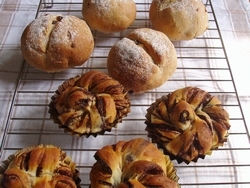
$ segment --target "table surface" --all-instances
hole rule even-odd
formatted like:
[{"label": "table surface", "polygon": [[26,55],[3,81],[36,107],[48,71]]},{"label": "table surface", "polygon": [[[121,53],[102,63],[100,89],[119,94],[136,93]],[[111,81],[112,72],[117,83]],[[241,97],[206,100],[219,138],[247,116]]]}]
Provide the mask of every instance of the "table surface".
[{"label": "table surface", "polygon": [[20,37],[24,29],[35,17],[47,12],[55,12],[65,14],[71,14],[82,18],[81,11],[81,0],[54,0],[54,5],[50,8],[46,8],[44,4],[39,5],[39,1],[29,0],[0,0],[0,105],[2,109],[0,113],[0,140],[1,147],[0,160],[2,161],[17,150],[29,146],[39,144],[51,144],[59,146],[66,151],[76,163],[81,172],[82,187],[88,187],[88,176],[91,166],[95,161],[93,157],[96,150],[106,145],[115,143],[119,140],[126,140],[136,137],[141,137],[148,139],[144,129],[145,112],[149,105],[157,98],[178,88],[191,85],[199,87],[219,97],[230,116],[231,128],[228,142],[203,160],[187,165],[173,161],[176,166],[182,187],[249,187],[250,182],[247,174],[250,169],[249,157],[250,153],[249,135],[250,125],[250,91],[248,87],[250,65],[250,4],[248,0],[220,0],[202,1],[207,4],[210,22],[209,29],[197,39],[189,41],[174,42],[178,58],[178,65],[177,70],[170,80],[160,87],[145,93],[131,96],[131,112],[117,128],[102,136],[88,138],[84,137],[79,138],[66,134],[53,123],[48,114],[48,104],[53,93],[64,80],[92,69],[96,69],[106,72],[106,60],[109,49],[116,41],[125,36],[133,29],[140,27],[151,27],[148,17],[148,10],[151,0],[140,1],[136,0],[138,13],[135,23],[124,32],[112,34],[102,34],[93,30],[93,35],[95,39],[95,49],[90,59],[82,66],[58,73],[46,73],[35,69],[24,62],[20,50]]}]

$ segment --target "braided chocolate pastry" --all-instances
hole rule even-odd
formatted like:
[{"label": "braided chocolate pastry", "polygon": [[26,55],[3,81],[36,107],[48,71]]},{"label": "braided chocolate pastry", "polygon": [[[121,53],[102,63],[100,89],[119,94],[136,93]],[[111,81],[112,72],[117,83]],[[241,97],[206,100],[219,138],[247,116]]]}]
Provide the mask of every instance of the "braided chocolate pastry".
[{"label": "braided chocolate pastry", "polygon": [[122,121],[122,118],[126,116],[130,111],[130,103],[128,95],[121,84],[104,73],[93,70],[81,76],[77,76],[66,81],[60,86],[52,98],[52,100],[49,105],[49,112],[54,122],[59,124],[59,127],[72,134],[75,134],[79,136],[84,135],[88,136],[91,135],[104,134],[105,131],[111,131],[112,127],[116,127],[118,123]]},{"label": "braided chocolate pastry", "polygon": [[213,96],[201,89],[194,87],[186,87],[175,91],[158,99],[148,108],[146,116],[146,131],[148,131],[148,136],[152,138],[152,142],[157,143],[158,147],[164,149],[164,153],[169,155],[171,159],[175,159],[180,163],[184,161],[188,164],[190,161],[197,162],[198,158],[204,158],[206,154],[211,154],[213,150],[218,149],[218,147],[223,145],[227,140],[228,134],[228,130],[230,129],[229,118],[228,114],[217,97]]},{"label": "braided chocolate pastry", "polygon": [[168,156],[166,156],[154,145],[148,141],[142,138],[138,138],[128,141],[120,141],[113,145],[108,145],[97,151],[94,156],[97,161],[93,166],[90,173],[91,188],[105,188],[109,187],[111,188],[115,187],[119,188],[144,187],[160,187],[165,188],[169,187],[174,188],[179,187],[178,180],[178,176],[176,175],[176,171],[173,164],[170,160]]},{"label": "braided chocolate pastry", "polygon": [[7,188],[19,187],[26,188],[39,188],[43,187],[58,188],[75,188],[80,187],[79,173],[76,169],[76,165],[72,162],[70,157],[66,155],[66,153],[59,148],[52,145],[37,145],[39,146],[28,147],[21,150],[10,156],[3,164],[0,170],[0,187]]}]

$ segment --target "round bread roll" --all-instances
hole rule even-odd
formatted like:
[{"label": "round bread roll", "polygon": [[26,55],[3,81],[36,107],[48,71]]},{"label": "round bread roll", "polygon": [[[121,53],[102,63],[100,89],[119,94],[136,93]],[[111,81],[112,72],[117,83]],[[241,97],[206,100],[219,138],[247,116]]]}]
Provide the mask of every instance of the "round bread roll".
[{"label": "round bread roll", "polygon": [[88,137],[89,135],[97,136],[97,134],[103,134],[107,131],[111,131],[112,128],[117,126],[122,120],[130,111],[130,103],[128,95],[121,84],[104,73],[94,70],[92,70],[80,76],[76,76],[75,78],[71,78],[58,87],[58,89],[52,97],[52,99],[49,105],[49,112],[54,122],[58,124],[59,128],[63,128],[65,132],[69,132],[73,135],[81,136],[84,135]]},{"label": "round bread roll", "polygon": [[150,9],[149,16],[152,23],[154,29],[161,31],[167,35],[171,41],[185,40],[190,40],[199,36],[207,30],[208,26],[208,14],[205,5],[199,0],[153,0],[151,4]]},{"label": "round bread roll", "polygon": [[136,17],[136,5],[134,1],[132,0],[84,0],[83,3],[82,10],[82,14],[85,21],[87,22],[91,29],[99,31],[105,33],[109,33],[118,32],[123,30],[129,27],[134,21]]},{"label": "round bread roll", "polygon": [[107,64],[108,71],[109,75],[120,82],[125,88],[127,90],[134,93],[141,93],[152,89],[160,86],[166,82],[172,75],[175,71],[177,66],[177,60],[176,51],[174,46],[167,36],[161,32],[148,28],[141,28],[134,30],[126,37],[117,42],[111,49],[108,55]]},{"label": "round bread roll", "polygon": [[48,187],[52,188],[65,187],[76,188],[80,186],[79,172],[76,168],[75,164],[67,154],[59,148],[52,145],[39,145],[25,148],[8,157],[8,159],[3,162],[3,165],[0,169],[0,187],[7,188],[21,187],[24,188],[35,188]]},{"label": "round bread roll", "polygon": [[211,154],[212,151],[223,145],[227,141],[228,131],[230,128],[228,112],[223,108],[221,103],[217,97],[213,96],[201,89],[194,87],[186,87],[175,91],[158,99],[148,108],[146,116],[146,129],[148,132],[148,136],[152,138],[152,142],[157,143],[158,147],[163,148],[165,154],[169,155],[171,159],[175,159],[180,163],[184,161],[188,164],[192,161],[197,162],[198,158],[204,158],[206,154]]},{"label": "round bread roll", "polygon": [[166,156],[154,145],[148,141],[142,138],[136,138],[129,141],[120,141],[113,145],[108,145],[97,151],[94,156],[97,161],[93,166],[90,173],[90,179],[91,183],[90,188],[98,188],[115,187],[119,188],[144,187],[156,187],[169,188],[167,187],[175,188],[179,187],[178,182],[179,178],[176,174],[176,170],[173,164],[170,160],[168,156]]},{"label": "round bread roll", "polygon": [[21,49],[24,59],[32,66],[38,69],[48,72],[56,72],[64,70],[75,66],[79,66],[86,62],[90,56],[94,48],[94,41],[93,36],[90,29],[84,20],[71,15],[51,14],[45,14],[34,20],[26,27],[21,37]]}]

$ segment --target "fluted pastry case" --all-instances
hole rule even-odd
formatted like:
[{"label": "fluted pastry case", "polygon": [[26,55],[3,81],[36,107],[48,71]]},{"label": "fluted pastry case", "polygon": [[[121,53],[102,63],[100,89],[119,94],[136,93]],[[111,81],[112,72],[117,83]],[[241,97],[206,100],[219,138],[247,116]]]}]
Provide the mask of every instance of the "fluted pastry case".
[{"label": "fluted pastry case", "polygon": [[[116,127],[102,135],[92,136],[83,136],[79,137],[66,133],[56,125],[50,117],[48,106],[54,93],[65,80],[85,73],[92,70],[96,70],[107,73],[107,57],[111,47],[119,40],[126,36],[133,30],[137,28],[153,28],[149,18],[149,11],[151,0],[135,0],[137,9],[136,19],[132,25],[121,32],[106,34],[92,30],[95,46],[92,56],[81,66],[54,73],[48,73],[32,68],[24,59],[15,86],[15,90],[1,140],[1,151],[0,156],[2,161],[17,150],[33,145],[44,144],[52,144],[59,147],[72,157],[80,173],[81,187],[89,187],[90,182],[89,177],[90,170],[95,162],[94,155],[97,150],[107,145],[111,145],[121,140],[130,140],[134,138],[142,138],[151,141],[146,131],[145,116],[148,108],[157,99],[180,88],[191,86],[201,88],[218,98],[230,116],[230,128],[227,142],[209,155],[195,162],[186,163],[173,160],[181,187],[228,187],[246,187],[250,186],[249,172],[250,168],[249,158],[250,154],[249,131],[241,104],[227,51],[224,44],[222,33],[220,29],[220,23],[216,15],[213,0],[203,0],[208,12],[209,20],[209,28],[204,34],[194,39],[186,41],[174,41],[178,62],[176,71],[166,83],[159,87],[141,94],[130,94],[131,112]],[[37,9],[36,17],[48,13],[69,14],[82,18],[82,0],[41,0]]]}]

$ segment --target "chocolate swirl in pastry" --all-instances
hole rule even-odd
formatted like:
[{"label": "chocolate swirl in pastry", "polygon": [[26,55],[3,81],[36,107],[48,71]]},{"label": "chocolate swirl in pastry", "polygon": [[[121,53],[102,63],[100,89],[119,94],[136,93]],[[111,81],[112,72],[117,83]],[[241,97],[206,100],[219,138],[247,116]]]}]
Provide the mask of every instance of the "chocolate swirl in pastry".
[{"label": "chocolate swirl in pastry", "polygon": [[228,135],[228,131],[230,128],[228,112],[223,108],[221,103],[217,97],[213,96],[201,89],[194,87],[186,87],[175,91],[158,99],[148,108],[146,116],[146,131],[148,131],[148,136],[151,137],[153,142],[157,143],[158,147],[163,148],[165,153],[166,154],[170,155],[171,159],[176,159],[179,163],[185,161],[187,164],[192,161],[196,162],[200,158],[204,158],[206,154],[211,154],[213,150],[218,149],[218,147],[223,145],[227,140]]},{"label": "chocolate swirl in pastry", "polygon": [[102,134],[106,131],[111,131],[112,127],[116,127],[118,123],[122,121],[122,118],[126,116],[130,111],[130,103],[128,95],[121,84],[104,73],[95,70],[88,72],[81,76],[77,76],[66,81],[60,86],[52,98],[52,100],[49,105],[50,109],[49,112],[56,123],[58,123],[60,128],[64,128],[65,131],[79,136],[84,135],[88,136],[93,135]]},{"label": "chocolate swirl in pastry", "polygon": [[142,138],[136,138],[129,141],[120,141],[113,145],[108,145],[97,151],[94,156],[97,161],[93,166],[90,173],[90,177],[91,183],[90,187],[93,188],[116,187],[120,188],[141,187],[160,187],[165,188],[170,187],[172,188],[179,187],[178,182],[178,176],[176,175],[176,171],[173,164],[170,160],[168,156],[166,156],[154,145],[148,141]]},{"label": "chocolate swirl in pastry", "polygon": [[25,148],[17,152],[9,157],[3,164],[0,170],[0,187],[7,188],[21,187],[24,188],[39,188],[43,187],[58,188],[75,188],[79,187],[80,180],[78,176],[80,174],[76,169],[76,165],[72,162],[70,157],[66,155],[66,153],[59,148],[52,145],[39,145]]}]

